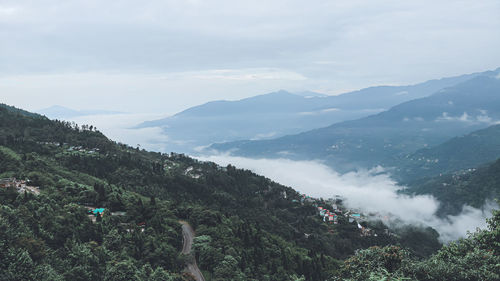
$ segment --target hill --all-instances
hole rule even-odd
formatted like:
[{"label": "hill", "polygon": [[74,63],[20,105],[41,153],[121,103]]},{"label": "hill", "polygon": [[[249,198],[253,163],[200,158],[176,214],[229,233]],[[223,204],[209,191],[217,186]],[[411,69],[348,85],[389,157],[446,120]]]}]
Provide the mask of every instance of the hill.
[{"label": "hill", "polygon": [[500,125],[494,125],[485,129],[479,130],[463,136],[453,138],[443,143],[430,148],[421,149],[404,157],[392,172],[400,181],[405,182],[414,180],[420,178],[431,177],[446,173],[473,168],[500,158]]},{"label": "hill", "polygon": [[492,163],[482,165],[476,168],[471,168],[464,170],[459,170],[452,173],[444,174],[439,176],[419,179],[409,183],[409,188],[404,191],[409,194],[431,194],[441,202],[439,213],[443,215],[451,214],[455,215],[461,212],[464,205],[468,205],[477,208],[483,208],[487,200],[492,200],[500,197],[500,160],[497,160]]},{"label": "hill", "polygon": [[478,76],[455,86],[441,90],[431,96],[402,103],[378,114],[356,120],[344,122],[294,135],[285,136],[278,139],[254,141],[242,141],[212,145],[211,148],[220,151],[229,151],[233,154],[250,157],[284,157],[294,159],[317,159],[325,161],[339,171],[346,171],[360,167],[372,167],[377,165],[392,166],[396,165],[399,159],[419,149],[437,145],[453,137],[463,135],[479,129],[485,128],[500,120],[500,80],[496,78],[497,73],[493,72],[486,75]]},{"label": "hill", "polygon": [[165,151],[182,151],[191,152],[198,146],[206,146],[216,142],[224,142],[245,139],[268,139],[301,132],[330,125],[338,122],[360,118],[385,110],[400,103],[414,99],[428,96],[437,91],[458,84],[481,74],[475,73],[467,75],[428,81],[423,83],[407,86],[381,86],[368,88],[335,96],[328,96],[310,92],[293,94],[285,91],[281,91],[234,101],[215,101],[193,107],[167,118],[142,123],[137,128],[150,127],[161,127],[170,140],[165,145]]},{"label": "hill", "polygon": [[[411,246],[415,239],[424,240],[413,252],[424,257],[438,248],[437,233],[431,229],[402,230],[401,234],[387,234],[381,222],[362,223],[379,235],[362,235],[356,224],[341,216],[338,224],[326,224],[318,215],[317,206],[328,207],[330,203],[314,198],[300,204],[302,196],[292,189],[278,184],[251,172],[230,166],[221,167],[209,162],[201,162],[179,154],[164,154],[144,151],[111,141],[91,126],[52,120],[1,104],[0,109],[0,220],[0,280],[189,280],[181,271],[188,257],[180,255],[182,243],[180,219],[187,221],[197,230],[194,247],[200,268],[213,280],[295,280],[301,276],[307,280],[324,280],[335,273],[341,260],[354,253],[355,249],[398,243]],[[402,237],[418,237],[409,240]]]}]

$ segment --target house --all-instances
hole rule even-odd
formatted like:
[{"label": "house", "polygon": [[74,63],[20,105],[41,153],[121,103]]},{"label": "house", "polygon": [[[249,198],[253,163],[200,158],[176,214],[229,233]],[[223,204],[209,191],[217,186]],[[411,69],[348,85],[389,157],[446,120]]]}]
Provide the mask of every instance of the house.
[{"label": "house", "polygon": [[[127,232],[134,232],[135,228],[132,223],[119,223],[120,226]],[[141,232],[144,232],[145,230],[146,224],[145,222],[141,222],[136,224],[138,228],[139,228]]]},{"label": "house", "polygon": [[34,186],[29,186],[26,184],[30,181],[28,180],[18,180],[15,178],[2,178],[4,179],[0,179],[0,188],[15,188],[19,194],[20,193],[29,192],[38,195],[40,192],[39,188]]},{"label": "house", "polygon": [[96,209],[89,211],[95,216],[99,215],[98,214],[102,217],[104,213],[105,209],[106,208],[96,208]]},{"label": "house", "polygon": [[0,179],[0,187],[3,188],[15,187],[15,185],[16,179],[14,178],[2,178],[4,179]]}]

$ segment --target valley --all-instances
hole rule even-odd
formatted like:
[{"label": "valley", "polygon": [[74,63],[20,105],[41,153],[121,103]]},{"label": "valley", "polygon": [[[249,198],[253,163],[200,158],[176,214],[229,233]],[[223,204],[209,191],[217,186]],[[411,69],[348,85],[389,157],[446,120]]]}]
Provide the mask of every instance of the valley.
[{"label": "valley", "polygon": [[201,0],[102,1],[92,0],[0,0],[0,281],[449,281],[500,281],[500,16],[500,0],[459,1],[453,0],[387,1]]}]

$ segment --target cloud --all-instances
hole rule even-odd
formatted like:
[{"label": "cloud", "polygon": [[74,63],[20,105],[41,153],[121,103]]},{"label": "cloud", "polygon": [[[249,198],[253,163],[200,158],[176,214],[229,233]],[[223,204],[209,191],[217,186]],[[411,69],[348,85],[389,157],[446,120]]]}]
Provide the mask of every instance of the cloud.
[{"label": "cloud", "polygon": [[486,123],[490,125],[499,124],[500,122],[499,120],[494,120],[489,116],[487,115],[487,111],[485,110],[479,110],[480,114],[473,116],[470,115],[466,112],[459,116],[450,116],[447,112],[443,112],[441,116],[440,116],[434,120],[438,122],[447,121],[463,122],[468,123]]},{"label": "cloud", "polygon": [[276,132],[272,131],[274,132],[263,133],[255,135],[251,140],[257,140],[268,139],[273,137],[277,135],[277,132]]},{"label": "cloud", "polygon": [[321,110],[315,111],[299,112],[298,115],[317,115],[327,113],[340,111],[342,109],[336,108],[326,108]]},{"label": "cloud", "polygon": [[[295,0],[275,0],[232,1],[226,0],[200,1],[154,0],[149,1],[47,0],[2,0],[0,6],[0,76],[9,77],[7,84],[17,81],[13,75],[19,75],[28,80],[34,80],[28,76],[53,74],[60,75],[55,79],[45,76],[42,85],[35,87],[20,86],[0,92],[19,96],[26,102],[34,95],[64,97],[68,91],[53,91],[55,87],[65,82],[64,74],[73,74],[88,85],[95,81],[89,73],[103,73],[103,79],[114,79],[116,75],[141,76],[145,74],[186,73],[201,72],[195,76],[184,76],[183,84],[187,87],[171,87],[167,89],[156,83],[151,86],[140,76],[134,88],[142,96],[152,99],[157,92],[172,93],[178,99],[197,99],[199,103],[205,102],[205,92],[218,93],[215,99],[234,99],[269,92],[282,88],[297,91],[320,89],[325,93],[338,94],[345,90],[383,84],[403,84],[419,82],[429,79],[498,67],[500,63],[500,37],[496,36],[500,27],[500,2],[495,0],[482,0],[474,5],[467,5],[462,1],[450,0],[438,1],[424,0],[420,1],[368,0],[339,1],[319,0],[311,3]],[[122,90],[119,81],[115,81],[111,92],[108,86],[87,92],[87,96],[98,98]],[[213,71],[231,69],[232,74]],[[240,84],[228,86],[224,82]]]},{"label": "cloud", "polygon": [[254,69],[220,69],[201,71],[193,72],[173,73],[164,77],[167,80],[171,80],[181,78],[187,78],[203,80],[226,80],[247,81],[270,80],[306,80],[307,78],[301,74],[286,70],[271,68],[256,68]]},{"label": "cloud", "polygon": [[10,17],[16,15],[18,12],[19,14],[19,8],[11,6],[1,6],[0,4],[0,19],[1,21],[2,17]]},{"label": "cloud", "polygon": [[160,118],[161,116],[157,114],[118,114],[114,115],[91,115],[66,119],[81,125],[84,124],[94,125],[97,129],[103,133],[109,138],[115,141],[130,145],[135,147],[139,144],[141,148],[154,151],[164,151],[167,143],[171,141],[165,133],[161,129],[156,127],[152,128],[132,129],[130,128],[146,120],[151,120]]},{"label": "cloud", "polygon": [[450,216],[444,219],[439,218],[435,215],[440,203],[433,197],[429,195],[413,196],[398,194],[397,190],[401,188],[380,168],[368,171],[351,172],[342,175],[325,165],[314,161],[296,161],[285,159],[253,159],[223,155],[218,155],[198,158],[207,161],[212,161],[224,166],[230,164],[256,172],[282,184],[292,187],[298,191],[316,197],[330,198],[337,194],[345,198],[346,205],[352,208],[360,209],[366,212],[376,212],[388,214],[397,217],[406,223],[427,225],[436,229],[440,234],[440,239],[445,242],[465,236],[467,231],[473,231],[478,227],[485,227],[485,219],[489,214],[492,205],[487,206],[484,211],[465,206],[463,212],[457,216]]}]

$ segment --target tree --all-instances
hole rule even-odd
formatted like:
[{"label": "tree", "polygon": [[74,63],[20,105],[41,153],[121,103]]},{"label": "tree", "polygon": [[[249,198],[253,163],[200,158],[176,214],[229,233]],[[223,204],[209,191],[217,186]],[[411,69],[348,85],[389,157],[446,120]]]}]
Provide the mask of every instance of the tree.
[{"label": "tree", "polygon": [[238,267],[238,263],[236,259],[232,256],[228,255],[226,255],[221,263],[215,267],[214,274],[214,279],[217,280],[233,280],[237,281],[242,280],[240,281],[246,280],[245,276],[240,270]]},{"label": "tree", "polygon": [[158,267],[152,272],[149,278],[150,281],[175,281],[179,278],[178,277],[168,272],[162,268],[160,267]]},{"label": "tree", "polygon": [[138,269],[134,264],[133,260],[127,260],[119,262],[113,262],[108,264],[104,278],[105,281],[137,281],[144,280],[144,276],[143,272]]}]

